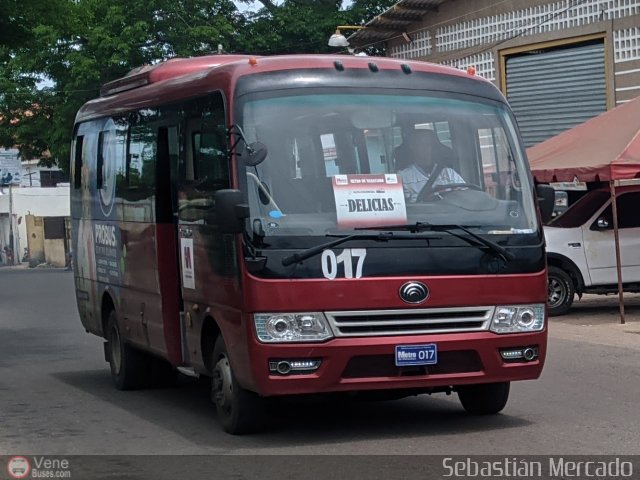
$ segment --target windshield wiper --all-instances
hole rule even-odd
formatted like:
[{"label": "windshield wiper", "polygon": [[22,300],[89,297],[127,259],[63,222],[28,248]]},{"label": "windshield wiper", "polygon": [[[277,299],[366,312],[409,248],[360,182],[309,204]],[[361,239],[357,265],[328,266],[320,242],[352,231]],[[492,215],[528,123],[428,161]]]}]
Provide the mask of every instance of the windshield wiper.
[{"label": "windshield wiper", "polygon": [[[326,249],[334,247],[353,239],[359,239],[381,241],[387,241],[395,237],[394,236],[393,232],[382,232],[375,234],[367,234],[357,233],[344,236],[341,236],[335,240],[330,241],[314,247],[309,248],[301,252],[293,254],[282,259],[282,266],[288,266],[297,263],[316,255]],[[327,237],[333,237],[333,234],[328,234]]]},{"label": "windshield wiper", "polygon": [[[446,232],[465,241],[473,246],[479,247],[473,240],[488,248],[506,262],[516,258],[514,254],[500,245],[481,236],[473,232],[464,226],[456,224],[432,224],[428,222],[417,222],[412,224],[406,224],[369,227],[358,227],[354,230],[382,230],[391,231],[395,230],[404,231],[415,233],[426,231]],[[466,236],[455,233],[454,230],[460,230],[466,233],[471,239]]]}]

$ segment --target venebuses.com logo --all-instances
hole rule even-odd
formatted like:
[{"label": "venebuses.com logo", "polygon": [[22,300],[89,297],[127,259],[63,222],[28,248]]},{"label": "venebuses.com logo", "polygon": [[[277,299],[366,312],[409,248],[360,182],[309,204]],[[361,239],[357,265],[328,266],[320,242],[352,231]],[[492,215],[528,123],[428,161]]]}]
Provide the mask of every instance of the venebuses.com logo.
[{"label": "venebuses.com logo", "polygon": [[66,479],[71,478],[70,463],[68,459],[64,458],[56,458],[41,456],[32,456],[28,458],[24,456],[14,456],[9,458],[6,469],[10,479],[41,478],[47,478]]}]

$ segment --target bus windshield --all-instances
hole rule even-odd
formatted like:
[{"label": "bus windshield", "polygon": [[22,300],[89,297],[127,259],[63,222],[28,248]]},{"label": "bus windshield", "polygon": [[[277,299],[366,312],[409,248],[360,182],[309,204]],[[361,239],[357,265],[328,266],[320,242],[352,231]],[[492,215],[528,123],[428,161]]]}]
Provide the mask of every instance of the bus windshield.
[{"label": "bus windshield", "polygon": [[246,172],[246,186],[251,212],[251,226],[258,224],[263,236],[322,236],[335,232],[419,223],[462,225],[484,235],[534,233],[538,229],[531,186],[513,121],[504,104],[468,96],[380,91],[365,94],[334,90],[323,93],[293,90],[274,94],[255,94],[242,97],[238,114],[247,142],[260,141],[268,150],[266,160],[255,166],[242,165],[242,151],[239,156],[240,168]]}]

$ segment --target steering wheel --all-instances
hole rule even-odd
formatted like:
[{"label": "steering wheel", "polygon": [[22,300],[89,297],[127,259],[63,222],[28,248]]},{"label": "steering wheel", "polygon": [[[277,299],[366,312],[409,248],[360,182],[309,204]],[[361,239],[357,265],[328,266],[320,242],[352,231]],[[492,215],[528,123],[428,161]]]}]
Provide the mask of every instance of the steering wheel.
[{"label": "steering wheel", "polygon": [[458,190],[469,190],[484,191],[484,189],[478,185],[466,183],[450,183],[448,184],[426,184],[418,194],[416,201],[431,201],[435,198],[440,199],[442,194],[445,193]]}]

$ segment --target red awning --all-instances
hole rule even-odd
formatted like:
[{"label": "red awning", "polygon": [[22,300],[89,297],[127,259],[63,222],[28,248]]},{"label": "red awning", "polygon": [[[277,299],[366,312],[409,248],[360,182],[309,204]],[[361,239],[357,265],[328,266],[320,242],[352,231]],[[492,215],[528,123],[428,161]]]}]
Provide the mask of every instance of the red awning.
[{"label": "red awning", "polygon": [[615,180],[640,178],[640,96],[632,100],[528,149],[527,153],[531,169],[536,181],[540,183],[559,182],[569,182],[575,179],[582,182]]}]

